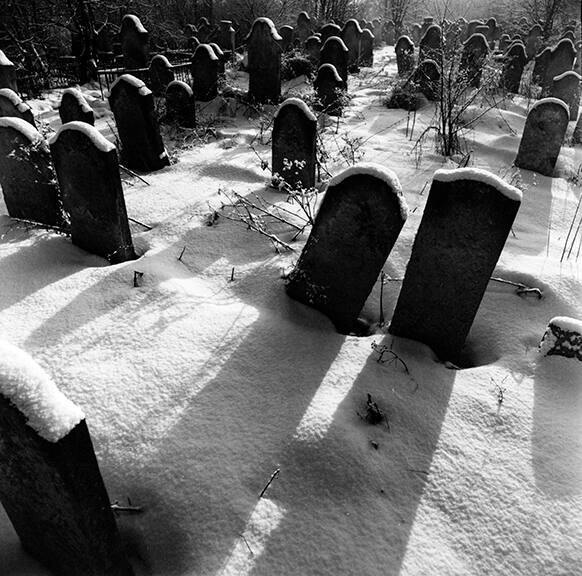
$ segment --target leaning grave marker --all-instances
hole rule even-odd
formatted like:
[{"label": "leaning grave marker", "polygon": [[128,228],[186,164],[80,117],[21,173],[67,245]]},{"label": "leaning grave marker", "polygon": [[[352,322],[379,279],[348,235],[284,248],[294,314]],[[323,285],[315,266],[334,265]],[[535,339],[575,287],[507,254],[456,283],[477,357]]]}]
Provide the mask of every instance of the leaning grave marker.
[{"label": "leaning grave marker", "polygon": [[67,88],[63,93],[59,109],[59,114],[62,124],[74,121],[82,121],[94,126],[95,120],[93,109],[89,105],[80,90],[73,88]]}]

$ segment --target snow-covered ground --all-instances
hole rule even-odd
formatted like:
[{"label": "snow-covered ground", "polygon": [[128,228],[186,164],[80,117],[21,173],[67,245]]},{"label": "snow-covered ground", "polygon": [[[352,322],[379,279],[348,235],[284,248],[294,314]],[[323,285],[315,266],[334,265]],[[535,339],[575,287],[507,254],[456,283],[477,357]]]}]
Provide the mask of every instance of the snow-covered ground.
[{"label": "snow-covered ground", "polygon": [[[25,350],[44,368],[65,395],[85,412],[110,499],[143,507],[143,514],[118,516],[118,523],[137,575],[226,576],[397,575],[574,575],[582,572],[582,363],[572,359],[539,356],[537,348],[549,320],[555,316],[582,317],[582,282],[578,236],[571,253],[562,256],[581,192],[582,147],[563,146],[554,179],[512,167],[530,102],[520,96],[487,113],[469,135],[470,167],[486,169],[523,189],[523,201],[494,276],[540,289],[544,297],[516,294],[514,285],[491,281],[466,344],[476,366],[458,371],[436,361],[429,347],[388,335],[385,329],[370,337],[339,336],[325,316],[286,297],[282,275],[296,260],[307,237],[294,241],[295,252],[276,253],[268,239],[221,215],[211,227],[207,217],[225,201],[220,189],[258,196],[286,207],[284,195],[268,187],[270,172],[261,170],[261,159],[270,162],[269,131],[260,136],[261,117],[241,105],[200,105],[199,117],[217,130],[206,145],[176,147],[166,130],[166,143],[177,163],[140,180],[123,175],[128,215],[152,229],[131,223],[139,259],[114,266],[73,246],[67,237],[10,220],[0,199],[0,337]],[[432,119],[433,106],[418,111],[412,136],[406,136],[407,112],[383,107],[386,87],[397,71],[392,48],[376,50],[376,65],[350,78],[351,101],[344,118],[322,131],[333,176],[348,166],[341,153],[351,146],[356,158],[379,164],[396,172],[411,213],[384,269],[389,278],[402,279],[434,171],[456,166],[435,153],[431,136],[413,150],[415,141]],[[48,574],[21,550],[17,537],[0,506],[0,573],[4,576]],[[112,141],[112,117],[98,90],[82,89],[98,116],[97,127]],[[57,129],[59,93],[31,103],[38,116]],[[383,308],[390,319],[401,286],[397,280],[384,285]],[[374,323],[379,319],[380,286],[378,282],[361,313]],[[374,426],[364,418],[368,393],[388,418]],[[371,344],[390,346],[398,360],[379,363]],[[298,79],[290,92],[296,96],[311,89]],[[289,242],[294,231],[281,225],[274,231]],[[262,497],[258,497],[276,469],[278,473]],[[135,271],[144,273],[134,288]]]}]

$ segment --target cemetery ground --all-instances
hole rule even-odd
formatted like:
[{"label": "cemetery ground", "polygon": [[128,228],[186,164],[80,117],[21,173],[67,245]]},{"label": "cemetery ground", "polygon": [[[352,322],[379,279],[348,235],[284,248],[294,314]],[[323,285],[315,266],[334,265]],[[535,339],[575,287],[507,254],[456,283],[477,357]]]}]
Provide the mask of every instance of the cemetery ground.
[{"label": "cemetery ground", "polygon": [[[197,106],[198,123],[208,125],[202,140],[188,131],[166,128],[163,134],[173,165],[138,178],[123,173],[125,198],[137,259],[113,265],[74,246],[68,237],[9,218],[0,200],[0,335],[32,355],[68,397],[84,410],[110,500],[123,507],[116,519],[137,575],[493,575],[575,575],[582,565],[582,363],[559,356],[541,357],[537,348],[549,320],[556,316],[581,317],[580,211],[582,148],[563,145],[553,178],[512,167],[531,102],[519,95],[486,112],[466,135],[467,156],[445,160],[433,150],[433,103],[412,114],[384,107],[386,88],[397,73],[393,47],[375,51],[375,65],[349,77],[350,103],[339,122],[331,118],[319,132],[327,155],[324,167],[332,176],[357,161],[375,162],[397,173],[410,214],[384,267],[385,282],[377,282],[361,313],[374,333],[361,337],[338,334],[326,316],[287,297],[284,280],[308,237],[283,222],[272,221],[268,228],[293,251],[246,227],[228,204],[236,192],[259,206],[261,201],[298,211],[285,194],[270,187],[270,113],[218,98]],[[426,345],[390,335],[379,319],[390,321],[435,169],[457,167],[460,162],[490,171],[523,190],[523,202],[496,267],[469,335],[461,368],[438,361]],[[23,551],[8,519],[0,507],[0,572],[5,576],[49,574]],[[95,112],[97,128],[112,142],[113,116],[94,85],[81,88]],[[31,104],[38,118],[56,130],[61,90]],[[285,86],[289,96],[313,91],[300,78]],[[466,111],[467,121],[485,112],[477,104]]]}]

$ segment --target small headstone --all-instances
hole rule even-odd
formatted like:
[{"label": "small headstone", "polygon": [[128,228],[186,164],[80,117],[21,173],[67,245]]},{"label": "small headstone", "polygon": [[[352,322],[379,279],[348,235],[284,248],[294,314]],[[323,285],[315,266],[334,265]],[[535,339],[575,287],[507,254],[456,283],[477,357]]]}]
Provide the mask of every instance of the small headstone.
[{"label": "small headstone", "polygon": [[16,71],[14,64],[8,59],[2,50],[0,50],[0,89],[7,88],[17,92],[17,88]]},{"label": "small headstone", "polygon": [[274,117],[272,137],[272,170],[275,182],[282,180],[294,190],[301,188],[307,190],[315,187],[316,149],[317,118],[303,101],[297,98],[289,98],[280,105]]},{"label": "small headstone", "polygon": [[366,67],[372,67],[374,58],[373,53],[374,44],[375,40],[373,33],[367,28],[363,30],[361,38],[361,45],[360,62],[361,66]]},{"label": "small headstone", "polygon": [[188,38],[187,47],[189,51],[193,54],[200,42],[197,36],[191,36],[189,37]]},{"label": "small headstone", "polygon": [[321,311],[330,318],[339,332],[344,334],[357,330],[358,315],[379,275],[407,217],[407,208],[398,179],[392,171],[375,164],[361,164],[349,168],[330,181],[310,235],[294,270],[290,275],[286,289],[289,296]]},{"label": "small headstone", "polygon": [[211,100],[217,96],[218,92],[218,83],[219,63],[218,59],[211,46],[207,44],[201,44],[196,48],[191,65],[191,70],[193,86],[193,90],[196,100],[205,102]]},{"label": "small headstone", "polygon": [[333,65],[342,79],[347,83],[348,79],[348,56],[349,52],[344,42],[338,37],[331,37],[326,41],[321,50],[320,55],[320,63],[323,64],[328,63]]},{"label": "small headstone", "polygon": [[341,33],[342,29],[336,24],[332,23],[325,24],[320,30],[321,40],[322,46],[329,38],[334,36],[341,37]]},{"label": "small headstone", "polygon": [[410,30],[410,35],[412,40],[415,45],[419,44],[422,37],[422,28],[420,24],[416,23],[413,23]]},{"label": "small headstone", "polygon": [[14,117],[23,119],[33,126],[36,126],[32,110],[29,105],[22,101],[20,97],[12,90],[8,88],[2,88],[0,91],[0,117]]},{"label": "small headstone", "polygon": [[221,20],[219,29],[217,35],[217,44],[220,46],[221,50],[231,52],[236,48],[235,44],[236,32],[232,24],[232,20]]},{"label": "small headstone", "polygon": [[149,66],[150,88],[155,96],[162,96],[170,82],[174,81],[175,75],[171,63],[164,55],[157,55],[152,58]]},{"label": "small headstone", "polygon": [[83,411],[63,395],[43,369],[24,351],[6,342],[0,342],[0,470],[0,500],[25,550],[55,575],[64,576],[92,575],[133,576],[133,571],[125,557],[107,492],[102,479]]},{"label": "small headstone", "polygon": [[576,359],[582,362],[582,321],[568,317],[555,317],[550,320],[539,347],[542,356],[547,356],[556,355]]},{"label": "small headstone", "polygon": [[165,93],[166,103],[166,114],[164,121],[175,122],[180,126],[193,129],[196,125],[195,104],[195,100],[193,92],[191,88],[186,82],[175,80],[168,85]]},{"label": "small headstone", "polygon": [[535,57],[539,50],[543,33],[543,31],[540,25],[536,24],[537,25],[532,26],[528,33],[525,43],[526,49],[527,59],[529,60]]},{"label": "small headstone", "polygon": [[421,27],[421,38],[422,38],[430,26],[434,25],[434,17],[430,17],[428,16],[423,18],[423,21]]},{"label": "small headstone", "polygon": [[481,34],[475,33],[464,42],[461,57],[460,70],[466,76],[466,80],[469,86],[479,88],[484,64],[489,54],[489,46],[486,37]]},{"label": "small headstone", "polygon": [[63,93],[59,109],[59,114],[62,124],[73,121],[82,121],[94,126],[95,119],[93,110],[89,105],[80,90],[73,88],[67,88]]},{"label": "small headstone", "polygon": [[532,75],[532,81],[536,84],[548,88],[546,85],[547,81],[547,70],[551,57],[551,48],[547,47],[535,56],[535,61],[533,70]]},{"label": "small headstone", "polygon": [[121,144],[121,163],[131,169],[147,172],[157,170],[169,165],[169,159],[162,140],[154,108],[153,94],[142,81],[129,74],[124,74],[115,81],[110,90],[109,103],[114,116]]},{"label": "small headstone", "polygon": [[299,13],[297,18],[297,22],[295,28],[295,36],[299,43],[301,44],[305,43],[308,38],[313,34],[313,29],[311,19],[305,10]]},{"label": "small headstone", "polygon": [[309,36],[305,42],[305,50],[307,54],[309,59],[313,62],[315,66],[318,66],[320,61],[321,41],[318,36]]},{"label": "small headstone", "polygon": [[428,100],[433,101],[438,100],[440,89],[440,71],[437,63],[430,59],[426,59],[421,61],[410,77],[410,81],[418,86],[418,90],[424,94]]},{"label": "small headstone", "polygon": [[318,70],[317,76],[314,82],[314,86],[319,104],[317,108],[331,116],[341,116],[342,112],[344,95],[347,88],[346,83],[341,77],[334,66],[328,63],[320,66]]},{"label": "small headstone", "polygon": [[527,57],[524,45],[520,43],[514,43],[508,49],[504,57],[503,67],[500,79],[500,85],[509,92],[517,94],[519,91],[520,83],[524,68],[527,61]]},{"label": "small headstone", "polygon": [[38,131],[32,125],[21,118],[3,117],[0,121],[0,184],[9,216],[14,218],[36,222],[55,227],[65,227],[65,218],[62,210],[58,188],[53,170],[48,146]]},{"label": "small headstone", "polygon": [[553,49],[552,47],[550,58],[546,70],[546,75],[544,85],[544,96],[551,87],[553,78],[573,69],[576,56],[576,50],[572,41],[568,39],[562,39]]},{"label": "small headstone", "polygon": [[291,50],[293,46],[294,32],[293,27],[288,25],[284,25],[279,28],[278,32],[282,39],[281,42],[281,47],[284,52]]},{"label": "small headstone", "polygon": [[396,43],[395,50],[398,73],[401,76],[405,75],[413,70],[415,65],[414,54],[414,44],[408,36],[401,36]]},{"label": "small headstone", "polygon": [[351,19],[345,23],[341,33],[341,38],[348,50],[348,70],[352,71],[356,71],[360,65],[361,43],[363,31],[360,26],[357,20]]},{"label": "small headstone", "polygon": [[482,25],[475,27],[475,30],[474,34],[481,34],[486,38],[488,37],[489,33],[489,27],[486,25]]},{"label": "small headstone", "polygon": [[71,236],[73,244],[89,252],[106,258],[112,263],[119,263],[135,258],[121,182],[117,153],[115,146],[103,137],[98,130],[86,123],[74,121],[62,126],[50,141],[50,147],[61,192],[65,210],[70,214]]},{"label": "small headstone", "polygon": [[568,71],[554,78],[550,92],[550,97],[557,98],[563,101],[568,105],[570,113],[570,120],[575,121],[578,117],[581,92],[581,85],[582,77],[573,71]]},{"label": "small headstone", "polygon": [[270,102],[276,102],[280,99],[281,89],[281,38],[271,20],[267,18],[258,18],[254,21],[251,31],[246,39],[248,54],[249,86],[249,94],[252,99],[261,103]]},{"label": "small headstone", "polygon": [[210,43],[209,45],[212,49],[214,53],[218,60],[218,74],[225,74],[225,66],[228,56],[221,48],[217,43]]},{"label": "small headstone", "polygon": [[497,24],[496,18],[492,17],[487,20],[486,25],[488,28],[488,32],[486,36],[490,50],[494,48],[495,41],[499,38],[500,34],[499,35],[500,30]]},{"label": "small headstone", "polygon": [[516,159],[514,163],[517,167],[537,172],[546,176],[552,176],[568,125],[570,112],[567,105],[561,100],[554,98],[545,98],[535,102],[528,114]]},{"label": "small headstone", "polygon": [[124,67],[127,69],[135,69],[148,67],[148,52],[149,34],[137,16],[131,14],[127,14],[122,18],[119,36],[120,36],[122,53],[124,58]]},{"label": "small headstone", "polygon": [[458,361],[462,349],[521,202],[521,192],[487,171],[467,168],[452,170],[439,170],[435,173],[421,222],[417,232],[396,307],[389,328],[391,334],[420,341],[430,346],[441,360]]},{"label": "small headstone", "polygon": [[395,26],[393,20],[388,20],[383,24],[382,29],[382,36],[385,43],[389,46],[394,46],[396,38],[395,33]]},{"label": "small headstone", "polygon": [[431,59],[438,63],[440,63],[442,59],[442,34],[440,26],[436,25],[431,25],[426,31],[420,42],[419,51],[419,62],[425,59]]}]

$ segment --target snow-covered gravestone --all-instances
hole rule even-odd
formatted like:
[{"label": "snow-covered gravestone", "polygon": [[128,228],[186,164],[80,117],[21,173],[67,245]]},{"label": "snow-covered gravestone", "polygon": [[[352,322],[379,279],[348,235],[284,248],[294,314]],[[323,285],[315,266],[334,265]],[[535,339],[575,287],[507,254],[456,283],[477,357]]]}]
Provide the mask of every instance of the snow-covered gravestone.
[{"label": "snow-covered gravestone", "polygon": [[567,317],[554,317],[550,321],[540,344],[540,353],[544,356],[557,355],[576,359],[582,362],[582,321]]},{"label": "snow-covered gravestone", "polygon": [[455,170],[439,170],[435,173],[421,222],[417,232],[401,290],[389,329],[389,333],[422,342],[430,346],[440,359],[454,361],[458,359],[491,276],[502,250],[521,202],[521,192],[485,170],[462,168]]},{"label": "snow-covered gravestone", "polygon": [[149,34],[137,16],[130,14],[126,14],[122,19],[119,35],[121,43],[124,65],[125,69],[132,69],[143,68],[147,66],[148,58],[148,50]]},{"label": "snow-covered gravestone", "polygon": [[552,82],[555,77],[573,69],[574,63],[576,56],[576,49],[573,42],[569,39],[566,38],[559,41],[557,45],[552,48],[548,64],[546,70],[546,76],[544,85],[547,91],[551,88]]},{"label": "snow-covered gravestone", "polygon": [[170,62],[165,56],[158,54],[152,58],[149,67],[150,88],[155,96],[163,96],[164,93],[167,87],[175,78],[174,71]]},{"label": "snow-covered gravestone", "polygon": [[281,37],[281,47],[283,52],[289,51],[293,46],[294,31],[293,27],[288,25],[284,25],[279,28],[278,32]]},{"label": "snow-covered gravestone", "polygon": [[282,180],[293,189],[309,189],[315,186],[317,118],[303,101],[297,98],[289,98],[280,105],[274,117],[272,141],[272,170],[275,182]]},{"label": "snow-covered gravestone", "polygon": [[312,35],[313,31],[311,19],[308,14],[304,10],[298,14],[295,29],[295,36],[301,45]]},{"label": "snow-covered gravestone", "polygon": [[20,118],[6,117],[0,119],[0,183],[8,213],[12,217],[58,227],[64,226],[64,218],[60,205],[60,198],[51,161],[49,148],[39,132],[31,124]]},{"label": "snow-covered gravestone", "polygon": [[14,117],[23,119],[35,127],[36,127],[32,110],[29,105],[22,101],[20,97],[12,90],[8,88],[2,88],[0,91],[0,117]]},{"label": "snow-covered gravestone", "polygon": [[328,316],[340,333],[358,332],[358,316],[383,267],[407,217],[407,208],[398,179],[392,171],[375,164],[361,164],[347,169],[330,181],[310,235],[295,268],[290,274],[286,287],[287,293],[290,297],[319,310]]},{"label": "snow-covered gravestone", "polygon": [[550,96],[562,100],[568,105],[570,113],[570,120],[575,121],[578,117],[581,92],[581,85],[582,77],[574,71],[568,71],[554,78],[550,92]]},{"label": "snow-covered gravestone", "polygon": [[171,122],[175,122],[180,126],[193,129],[196,125],[195,100],[193,92],[189,85],[182,81],[176,80],[168,85],[165,95],[166,101],[166,113],[165,120]]},{"label": "snow-covered gravestone", "polygon": [[347,87],[348,75],[348,58],[349,52],[347,47],[340,37],[331,37],[326,40],[320,52],[320,64],[332,64],[341,78],[343,79]]},{"label": "snow-covered gravestone", "polygon": [[59,109],[59,114],[62,124],[74,121],[83,121],[93,126],[95,121],[94,112],[87,102],[80,90],[73,88],[67,88],[63,93]]},{"label": "snow-covered gravestone", "polygon": [[489,53],[489,47],[487,39],[483,34],[474,34],[466,40],[463,46],[461,57],[460,68],[461,72],[466,75],[466,80],[469,86],[478,88],[480,85],[483,67]]},{"label": "snow-covered gravestone", "polygon": [[0,50],[0,88],[7,88],[17,92],[17,88],[16,71],[14,64],[8,59],[2,50]]},{"label": "snow-covered gravestone", "polygon": [[343,107],[344,94],[347,88],[346,83],[341,77],[334,66],[328,63],[320,66],[317,73],[317,76],[314,82],[318,103],[318,108],[330,116],[341,116]]},{"label": "snow-covered gravestone", "polygon": [[117,153],[114,145],[108,141],[93,127],[85,123],[75,121],[62,126],[50,142],[51,153],[53,158],[65,209],[70,214],[72,243],[85,250],[106,258],[112,263],[119,263],[135,258],[120,177]]},{"label": "snow-covered gravestone", "polygon": [[304,46],[305,46],[305,50],[311,62],[313,62],[316,66],[319,65],[320,60],[321,42],[320,38],[317,36],[311,36],[306,39]]},{"label": "snow-covered gravestone", "polygon": [[428,27],[420,42],[419,49],[419,62],[425,59],[431,59],[438,63],[440,63],[442,59],[442,31],[439,25],[433,24]]},{"label": "snow-covered gravestone", "polygon": [[374,58],[373,54],[374,42],[375,38],[372,32],[367,28],[365,28],[362,33],[361,40],[361,45],[360,62],[361,66],[368,67],[372,67]]},{"label": "snow-covered gravestone", "polygon": [[402,76],[410,72],[414,69],[415,60],[414,59],[414,44],[410,38],[404,35],[399,37],[396,43],[395,50],[398,74]]},{"label": "snow-covered gravestone", "polygon": [[196,100],[206,102],[215,98],[218,93],[218,86],[219,60],[211,46],[208,44],[200,44],[196,49],[193,56],[191,65],[192,81],[192,87]]},{"label": "snow-covered gravestone", "polygon": [[433,101],[438,100],[440,85],[440,71],[436,62],[430,59],[426,59],[421,61],[410,77],[410,81],[417,85],[420,92],[424,94],[428,100]]},{"label": "snow-covered gravestone", "polygon": [[546,176],[552,176],[568,125],[570,113],[568,107],[563,101],[556,98],[544,98],[533,105],[528,114],[517,155],[514,163],[517,167],[534,171]]},{"label": "snow-covered gravestone", "polygon": [[103,482],[83,411],[61,393],[48,375],[27,353],[8,343],[0,341],[0,478],[0,500],[25,550],[53,573],[62,576],[132,576],[133,571],[125,557],[107,492]]},{"label": "snow-covered gravestone", "polygon": [[249,95],[251,99],[259,103],[276,102],[280,99],[281,89],[281,47],[279,43],[281,39],[273,23],[270,19],[262,17],[255,20],[250,33],[246,38],[248,54],[249,86]]},{"label": "snow-covered gravestone", "polygon": [[547,89],[547,76],[546,72],[551,58],[551,48],[547,47],[535,56],[535,60],[532,75],[532,79],[533,83],[543,87]]},{"label": "snow-covered gravestone", "polygon": [[526,50],[522,43],[513,43],[507,51],[504,57],[503,67],[500,80],[500,85],[506,90],[511,93],[518,93],[522,74],[527,60]]},{"label": "snow-covered gravestone", "polygon": [[505,34],[502,34],[499,40],[498,49],[502,52],[504,52],[511,42],[511,38],[508,33],[503,33]]},{"label": "snow-covered gravestone", "polygon": [[341,33],[341,37],[348,50],[348,60],[347,64],[350,71],[355,71],[358,67],[360,63],[361,43],[363,32],[358,21],[354,19],[350,19],[345,23]]},{"label": "snow-covered gravestone", "polygon": [[410,28],[410,34],[411,38],[414,43],[414,44],[418,45],[422,37],[422,28],[420,24],[418,23],[413,23]]},{"label": "snow-covered gravestone", "polygon": [[143,82],[132,75],[124,74],[115,81],[110,90],[109,103],[114,115],[121,144],[121,162],[128,168],[146,172],[157,170],[169,165],[169,160],[163,143],[155,113],[153,95]]},{"label": "snow-covered gravestone", "polygon": [[529,31],[525,42],[526,44],[526,52],[528,60],[534,58],[537,53],[540,46],[541,40],[543,34],[543,30],[539,24],[535,24],[535,25],[531,27]]},{"label": "snow-covered gravestone", "polygon": [[333,23],[328,23],[323,26],[320,30],[321,42],[322,45],[330,38],[334,36],[341,37],[342,29],[337,24]]}]

